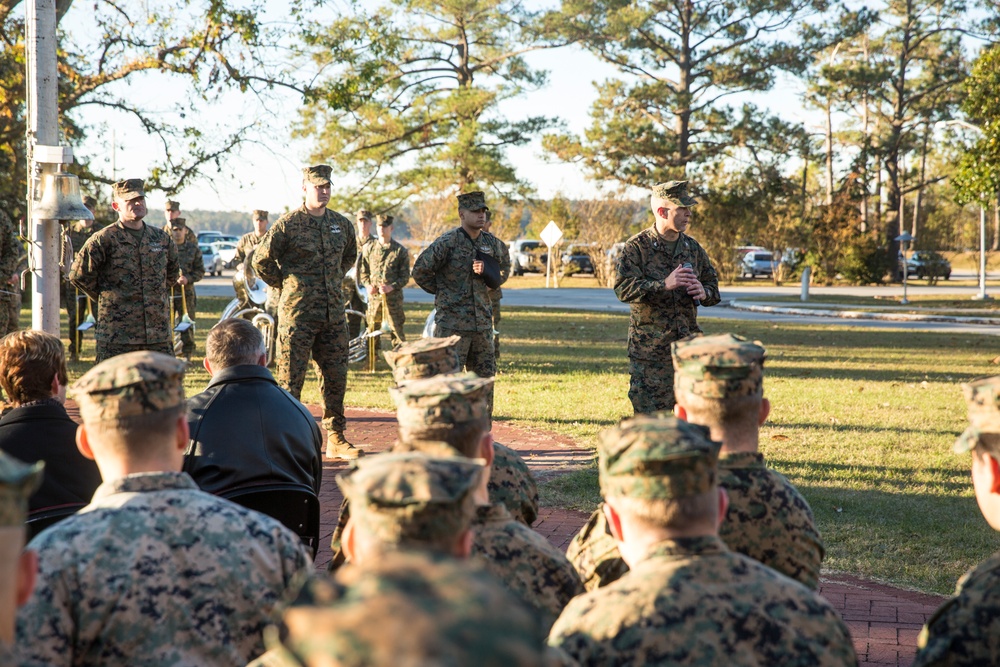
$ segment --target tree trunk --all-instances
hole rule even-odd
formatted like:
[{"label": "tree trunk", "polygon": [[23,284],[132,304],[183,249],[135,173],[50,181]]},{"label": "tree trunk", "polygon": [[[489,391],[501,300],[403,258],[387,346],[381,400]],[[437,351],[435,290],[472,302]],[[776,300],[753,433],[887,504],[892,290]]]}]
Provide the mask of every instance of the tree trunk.
[{"label": "tree trunk", "polygon": [[922,193],[925,186],[926,167],[930,130],[930,123],[926,123],[921,152],[921,162],[918,186],[914,202],[914,206],[911,230],[911,235],[917,238],[918,230],[918,221],[921,211]]},{"label": "tree trunk", "polygon": [[997,198],[994,202],[994,214],[993,237],[991,249],[992,251],[996,251],[1000,250],[1000,193],[998,193]]},{"label": "tree trunk", "polygon": [[831,106],[831,101],[828,95],[826,102],[826,129],[825,127],[826,140],[826,206],[832,206],[833,202],[833,166],[832,143],[832,129]]}]

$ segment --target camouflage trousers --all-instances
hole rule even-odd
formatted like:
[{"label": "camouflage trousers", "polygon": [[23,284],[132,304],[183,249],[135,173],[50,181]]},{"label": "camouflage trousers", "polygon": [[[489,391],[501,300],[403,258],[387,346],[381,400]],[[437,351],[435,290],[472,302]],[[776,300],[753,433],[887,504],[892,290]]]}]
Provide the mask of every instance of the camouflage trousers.
[{"label": "camouflage trousers", "polygon": [[[193,286],[185,286],[183,299],[181,288],[175,287],[171,293],[174,320],[173,325],[177,326],[184,314],[184,306],[186,300],[187,314],[193,322],[196,318],[196,294]],[[175,338],[179,335],[182,346],[182,353],[186,356],[195,353],[195,329],[193,325],[185,331],[179,333],[174,333]]]},{"label": "camouflage trousers", "polygon": [[[435,324],[434,337],[446,337],[457,334],[461,339],[456,346],[460,361],[460,367],[481,377],[496,377],[496,363],[494,353],[493,337],[491,331],[458,331]],[[494,391],[491,386],[488,397],[489,415],[492,420]]]},{"label": "camouflage trousers", "polygon": [[280,352],[277,362],[277,382],[296,398],[300,398],[310,356],[315,360],[319,370],[320,388],[323,398],[323,426],[327,431],[343,433],[346,426],[346,418],[344,414],[344,400],[347,379],[349,342],[345,320],[320,322],[301,322],[286,316],[278,322],[278,344]]},{"label": "camouflage trousers", "polygon": [[69,346],[68,353],[70,357],[76,357],[79,352],[84,333],[76,329],[84,322],[89,311],[87,295],[64,281],[61,285],[61,304],[67,312],[67,322]]},{"label": "camouflage trousers", "polygon": [[[385,302],[388,322],[391,328],[392,347],[406,341],[403,327],[405,320],[402,292],[386,294]],[[381,297],[377,297],[368,305],[368,322],[369,330],[378,329],[382,324],[383,310]]]},{"label": "camouflage trousers", "polygon": [[630,358],[629,364],[630,382],[628,395],[633,407],[635,414],[648,414],[659,411],[672,411],[675,404],[674,387],[674,373],[672,360],[669,356],[664,360],[650,360]]},{"label": "camouflage trousers", "polygon": [[96,342],[96,364],[112,357],[136,351],[149,351],[162,353],[171,356],[175,356],[173,343],[170,341],[146,344],[115,344],[99,339]]}]

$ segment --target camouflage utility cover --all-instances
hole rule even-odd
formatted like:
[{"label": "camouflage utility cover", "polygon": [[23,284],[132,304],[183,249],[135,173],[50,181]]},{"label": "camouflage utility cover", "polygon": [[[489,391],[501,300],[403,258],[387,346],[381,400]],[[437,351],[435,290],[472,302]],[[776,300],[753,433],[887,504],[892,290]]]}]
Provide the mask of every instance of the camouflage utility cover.
[{"label": "camouflage utility cover", "polygon": [[138,351],[117,356],[97,364],[68,388],[80,406],[80,414],[85,423],[121,418],[156,412],[184,404],[183,378],[186,368],[185,362],[164,354],[145,351]]},{"label": "camouflage utility cover", "polygon": [[664,500],[693,496],[709,491],[717,484],[716,466],[720,445],[710,439],[708,429],[671,417],[657,417],[641,416],[624,421],[617,427],[605,430],[600,434],[599,457],[599,472],[601,491],[604,497],[625,497]]},{"label": "camouflage utility cover", "polygon": [[351,506],[352,520],[357,521],[369,532],[390,545],[411,546],[415,543],[437,543],[455,539],[470,526],[475,510],[473,491],[478,487],[484,468],[483,461],[460,457],[444,458],[415,453],[390,453],[359,461],[355,470],[337,477],[337,482]]},{"label": "camouflage utility cover", "polygon": [[176,211],[180,211],[180,205],[178,201],[170,200],[166,200],[164,206],[166,211],[174,212]]},{"label": "camouflage utility cover", "polygon": [[416,428],[435,425],[453,425],[489,416],[487,397],[489,389],[493,386],[494,378],[481,378],[472,373],[441,375],[410,382],[398,387],[390,388],[390,393],[397,407],[397,419],[401,428]]},{"label": "camouflage utility cover", "polygon": [[486,204],[484,191],[474,191],[457,195],[458,208],[474,211],[478,211],[484,209],[488,209]]},{"label": "camouflage utility cover", "polygon": [[317,186],[327,185],[331,183],[332,168],[327,165],[317,165],[303,168],[302,173],[305,181]]},{"label": "camouflage utility cover", "polygon": [[252,220],[268,220],[269,216],[269,212],[265,210],[260,209],[256,209],[252,211]]},{"label": "camouflage utility cover", "polygon": [[978,445],[980,433],[1000,433],[1000,376],[993,376],[980,379],[961,385],[968,405],[968,411],[970,426],[957,440],[954,447],[955,453],[964,453],[972,450]]},{"label": "camouflage utility cover", "polygon": [[552,629],[549,640],[584,665],[728,665],[738,666],[775,665],[814,665],[824,667],[854,667],[857,662],[849,631],[833,607],[816,593],[749,558],[727,550],[719,538],[706,536],[663,541],[651,547],[633,570],[618,581],[572,600]]},{"label": "camouflage utility cover", "polygon": [[[125,179],[112,184],[112,190],[113,198],[126,201],[145,196],[144,187],[144,181],[141,179]],[[170,209],[168,206],[168,210],[178,210],[176,209]]]},{"label": "camouflage utility cover", "polygon": [[97,302],[98,318],[94,337],[110,346],[149,345],[171,341],[168,313],[170,287],[175,284],[180,272],[177,247],[166,232],[146,224],[141,239],[136,239],[119,221],[95,233],[77,253],[70,274],[70,282]]},{"label": "camouflage utility cover", "polygon": [[461,369],[458,354],[455,347],[461,339],[458,335],[445,338],[425,337],[404,343],[389,351],[384,352],[384,356],[393,373],[396,384],[401,386],[405,381],[429,378],[438,375],[460,373]]},{"label": "camouflage utility cover", "polygon": [[653,196],[667,201],[679,207],[690,207],[695,205],[699,202],[688,193],[688,181],[669,181],[652,186],[651,192]]},{"label": "camouflage utility cover", "polygon": [[675,376],[675,389],[678,393],[683,391],[710,399],[719,399],[763,394],[763,368],[767,353],[761,344],[732,334],[722,334],[710,336],[700,336],[673,343],[672,353]]}]

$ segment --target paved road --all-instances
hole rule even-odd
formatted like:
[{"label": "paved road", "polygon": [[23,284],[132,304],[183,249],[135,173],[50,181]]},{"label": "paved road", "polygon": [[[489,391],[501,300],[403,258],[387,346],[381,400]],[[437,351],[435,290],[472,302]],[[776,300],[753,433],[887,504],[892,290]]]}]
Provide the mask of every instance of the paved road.
[{"label": "paved road", "polygon": [[[831,318],[749,312],[722,307],[714,307],[701,310],[702,317],[744,320],[764,320],[776,323],[791,322],[802,324],[820,324],[827,325],[841,323],[846,326],[888,329],[902,329],[957,333],[976,333],[1000,335],[1000,328],[994,326],[974,325],[946,322],[908,322],[865,320],[840,321]],[[537,307],[614,312],[628,312],[628,306],[618,301],[611,289],[596,288],[530,289],[505,288],[503,304],[509,306]],[[799,286],[775,287],[772,283],[762,280],[753,285],[722,288],[723,301],[735,299],[764,300],[776,296],[799,295]],[[875,287],[813,287],[809,292],[814,295],[900,297],[903,287],[894,285]],[[970,298],[979,291],[977,287],[955,286],[943,282],[934,286],[919,284],[908,288],[909,295],[934,295]],[[235,296],[231,282],[231,271],[221,277],[207,278],[198,284],[198,295],[230,297]],[[404,292],[405,299],[413,303],[431,303],[434,297],[418,288],[406,288]],[[1000,298],[1000,288],[992,288],[987,293]]]}]

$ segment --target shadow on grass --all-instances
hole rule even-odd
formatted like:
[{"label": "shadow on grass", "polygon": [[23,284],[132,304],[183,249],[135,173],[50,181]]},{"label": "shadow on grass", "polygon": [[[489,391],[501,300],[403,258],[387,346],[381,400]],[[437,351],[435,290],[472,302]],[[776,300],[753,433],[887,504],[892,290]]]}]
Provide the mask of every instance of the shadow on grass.
[{"label": "shadow on grass", "polygon": [[870,424],[852,424],[821,422],[784,422],[778,423],[768,422],[767,426],[775,430],[776,434],[783,430],[800,431],[823,431],[849,433],[859,432],[870,433],[890,433],[924,435],[937,435],[943,438],[957,438],[961,432],[947,429],[935,429],[924,427],[909,428],[898,426],[881,426]]}]

